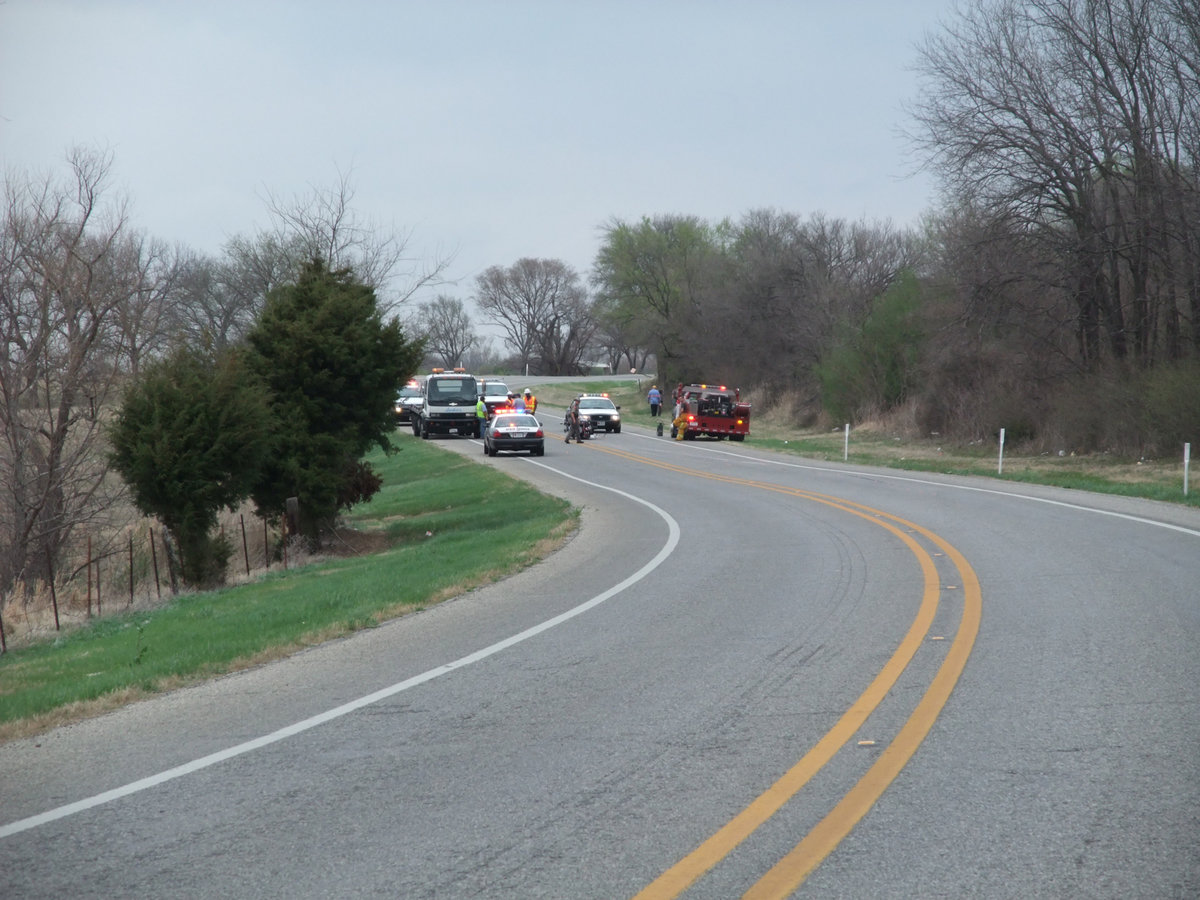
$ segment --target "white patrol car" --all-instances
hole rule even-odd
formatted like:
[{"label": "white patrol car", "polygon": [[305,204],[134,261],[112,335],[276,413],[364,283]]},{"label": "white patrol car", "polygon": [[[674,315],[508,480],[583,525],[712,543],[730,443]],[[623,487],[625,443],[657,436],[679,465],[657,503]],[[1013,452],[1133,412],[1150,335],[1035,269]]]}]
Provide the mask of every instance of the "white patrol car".
[{"label": "white patrol car", "polygon": [[595,394],[585,393],[578,396],[579,411],[589,416],[593,434],[602,431],[616,433],[620,433],[621,429],[620,407],[614,404],[607,394]]}]

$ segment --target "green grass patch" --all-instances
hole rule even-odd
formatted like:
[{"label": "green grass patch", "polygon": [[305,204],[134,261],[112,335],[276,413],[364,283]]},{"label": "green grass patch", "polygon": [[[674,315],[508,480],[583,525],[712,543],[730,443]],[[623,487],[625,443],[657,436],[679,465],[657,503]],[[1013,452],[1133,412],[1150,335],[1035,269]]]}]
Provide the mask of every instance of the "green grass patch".
[{"label": "green grass patch", "polygon": [[[1003,469],[1000,474],[998,447],[980,442],[964,447],[925,441],[900,440],[871,432],[851,432],[847,463],[880,466],[910,471],[986,477],[1012,482],[1048,485],[1077,490],[1200,506],[1200,494],[1193,482],[1187,496],[1183,494],[1182,460],[1130,460],[1107,455],[1069,456],[1027,456],[1006,452]],[[791,438],[754,436],[753,430],[746,444],[806,458],[842,462],[846,451],[843,432],[819,433],[796,432]]]},{"label": "green grass patch", "polygon": [[577,524],[577,513],[564,501],[547,495],[502,473],[399,431],[397,453],[370,457],[385,485],[372,502],[356,508],[348,520],[356,530],[376,535],[380,551],[346,558],[326,558],[300,568],[270,574],[258,581],[213,592],[184,595],[153,611],[104,618],[41,643],[14,649],[0,657],[0,738],[32,733],[82,714],[93,714],[135,697],[229,672],[379,623],[506,576],[546,556]]},{"label": "green grass patch", "polygon": [[[629,404],[631,411],[640,399],[648,418],[648,407],[644,402],[644,391],[639,391],[636,382],[613,381],[568,382],[537,385],[532,386],[540,404],[547,404],[558,407],[566,407],[572,399],[582,393],[607,393],[616,404]],[[624,406],[621,413],[625,414]]]}]

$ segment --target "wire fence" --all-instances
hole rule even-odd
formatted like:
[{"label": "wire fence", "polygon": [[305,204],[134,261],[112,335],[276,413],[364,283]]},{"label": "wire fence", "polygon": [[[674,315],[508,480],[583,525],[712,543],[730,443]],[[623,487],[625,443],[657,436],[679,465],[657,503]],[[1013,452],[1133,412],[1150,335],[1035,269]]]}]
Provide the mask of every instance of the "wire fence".
[{"label": "wire fence", "polygon": [[[152,520],[144,520],[101,538],[90,534],[81,540],[76,559],[51,579],[18,583],[7,595],[0,597],[0,652],[7,652],[10,643],[24,643],[103,616],[159,606],[185,591],[178,572],[178,556],[163,528]],[[226,582],[233,584],[249,580],[273,569],[286,569],[296,553],[295,538],[288,540],[285,531],[263,518],[238,513],[223,520],[221,528],[232,548],[226,571]]]}]

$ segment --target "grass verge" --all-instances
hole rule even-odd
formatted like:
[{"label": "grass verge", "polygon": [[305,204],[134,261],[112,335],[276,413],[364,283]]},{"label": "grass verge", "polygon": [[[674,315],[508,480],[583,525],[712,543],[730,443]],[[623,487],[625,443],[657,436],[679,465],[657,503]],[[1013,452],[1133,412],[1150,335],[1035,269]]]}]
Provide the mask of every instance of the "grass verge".
[{"label": "grass verge", "polygon": [[370,457],[385,485],[371,502],[355,509],[348,523],[373,537],[379,552],[347,558],[325,558],[297,569],[271,574],[258,581],[217,591],[179,596],[161,608],[101,619],[50,640],[11,650],[0,658],[0,740],[38,733],[73,719],[93,715],[147,695],[255,665],[379,623],[501,579],[545,557],[576,528],[579,516],[566,502],[544,494],[496,470],[401,433],[397,434],[398,453]]},{"label": "grass verge", "polygon": [[[917,439],[887,433],[883,426],[852,428],[846,462],[907,470],[978,476],[1184,504],[1200,508],[1200,472],[1193,472],[1188,494],[1184,495],[1182,449],[1177,459],[1129,459],[1110,454],[1023,454],[1018,446],[1006,448],[1002,472],[1000,474],[998,441],[978,442],[965,446],[953,446],[936,437]],[[751,433],[744,444],[809,459],[842,462],[846,451],[844,430],[822,431],[796,428],[786,417],[754,409],[751,420]],[[651,418],[645,396],[652,380],[644,380],[640,386],[633,381],[545,384],[538,389],[539,402],[563,407],[581,391],[606,392],[620,408],[623,422],[652,427],[660,421],[669,427],[669,414],[660,419]]]}]

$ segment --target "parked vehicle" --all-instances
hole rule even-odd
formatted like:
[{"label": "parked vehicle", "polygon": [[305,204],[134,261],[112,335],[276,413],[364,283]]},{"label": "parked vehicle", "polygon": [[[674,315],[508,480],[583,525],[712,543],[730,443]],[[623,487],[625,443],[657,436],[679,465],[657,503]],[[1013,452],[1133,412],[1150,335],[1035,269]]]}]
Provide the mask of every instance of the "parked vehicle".
[{"label": "parked vehicle", "polygon": [[508,396],[511,390],[505,382],[482,377],[479,381],[479,393],[483,395],[489,418],[499,408],[504,408],[508,406]]},{"label": "parked vehicle", "polygon": [[412,424],[419,414],[419,410],[423,403],[423,392],[420,382],[414,379],[408,382],[398,393],[394,407],[396,418],[398,424]]},{"label": "parked vehicle", "polygon": [[483,449],[484,454],[493,457],[502,452],[527,452],[531,455],[538,456],[544,455],[544,430],[536,417],[526,413],[497,413],[489,422],[484,432]]},{"label": "parked vehicle", "polygon": [[414,433],[426,439],[433,433],[456,434],[464,436],[475,436],[479,433],[476,409],[479,391],[475,377],[458,368],[448,373],[444,369],[434,369],[425,381],[423,402],[413,424]]},{"label": "parked vehicle", "polygon": [[[684,440],[690,440],[702,435],[722,439],[727,437],[734,441],[743,441],[749,432],[751,404],[740,400],[740,391],[723,385],[689,384],[682,387],[682,399],[687,405],[687,417],[682,427]],[[672,424],[671,437],[678,435],[677,426]]]},{"label": "parked vehicle", "polygon": [[591,394],[585,393],[578,397],[579,408],[589,416],[591,423],[592,430],[597,432],[602,431],[620,434],[621,428],[620,406],[614,404],[607,394]]}]

